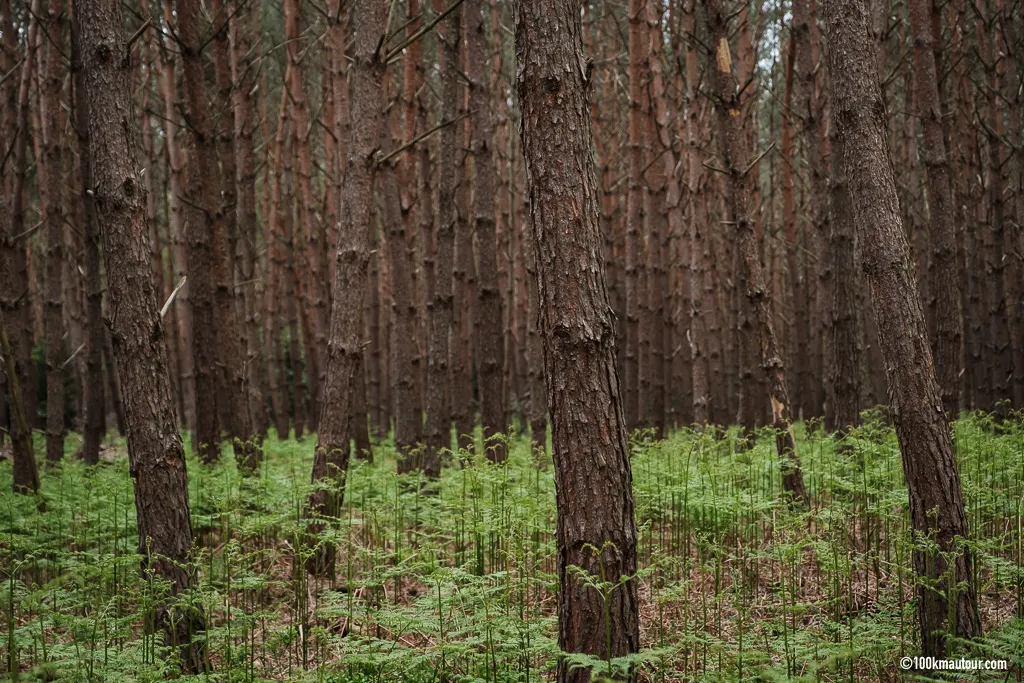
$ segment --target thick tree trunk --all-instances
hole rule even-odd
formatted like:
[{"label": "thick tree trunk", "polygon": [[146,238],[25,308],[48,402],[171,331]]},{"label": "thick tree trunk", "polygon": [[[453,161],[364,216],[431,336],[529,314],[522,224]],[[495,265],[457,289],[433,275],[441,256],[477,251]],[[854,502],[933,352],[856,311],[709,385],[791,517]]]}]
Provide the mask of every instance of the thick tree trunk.
[{"label": "thick tree trunk", "polygon": [[[369,252],[368,242],[373,214],[373,188],[376,162],[375,151],[381,132],[372,125],[353,125],[343,188],[343,199],[346,209],[339,231],[327,362],[319,429],[311,477],[313,482],[327,485],[312,494],[310,504],[311,514],[328,518],[337,516],[344,492],[344,481],[350,455],[351,419],[353,391],[362,358],[363,301],[367,279]],[[350,69],[351,121],[386,126],[386,90],[381,87],[386,71],[386,56],[383,52],[387,5],[383,0],[354,0],[352,34],[355,38]],[[309,567],[317,573],[333,573],[335,552],[329,542]]]},{"label": "thick tree trunk", "polygon": [[66,49],[65,10],[63,0],[50,0],[47,11],[46,32],[48,37],[45,70],[41,72],[41,102],[40,120],[42,131],[42,157],[38,160],[40,197],[44,214],[45,226],[44,324],[45,332],[47,394],[46,407],[46,461],[50,463],[59,462],[63,456],[65,431],[64,418],[64,336],[62,282],[64,253],[64,222],[65,218],[62,185],[64,134],[62,97],[64,76],[63,53]]},{"label": "thick tree trunk", "polygon": [[[981,635],[970,548],[962,545],[968,534],[963,497],[950,431],[935,373],[922,308],[914,280],[909,246],[903,229],[886,134],[885,108],[878,85],[873,49],[867,38],[867,15],[862,1],[829,0],[825,3],[835,121],[842,141],[856,228],[862,239],[864,267],[870,286],[889,388],[890,405],[901,450],[914,534],[938,544],[939,553],[914,549],[914,566],[920,578],[918,585],[918,610],[924,655],[942,658],[948,649],[944,633],[969,638]],[[955,586],[955,604],[950,606],[947,586]],[[948,567],[946,553],[952,553],[954,567]]]},{"label": "thick tree trunk", "polygon": [[952,419],[958,414],[958,387],[961,368],[961,353],[962,329],[959,286],[957,280],[954,217],[950,171],[945,145],[942,121],[942,109],[938,83],[938,67],[933,49],[932,13],[937,11],[930,0],[910,0],[909,7],[914,63],[914,80],[917,110],[922,131],[920,154],[927,173],[927,192],[930,227],[931,259],[929,263],[930,291],[934,300],[934,332],[932,343],[937,379],[941,390],[944,409]]},{"label": "thick tree trunk", "polygon": [[[30,494],[38,493],[40,486],[39,474],[32,443],[32,432],[26,416],[20,388],[19,379],[15,361],[15,354],[9,339],[6,320],[2,308],[0,308],[0,352],[3,356],[10,411],[10,434],[13,465],[13,489],[15,493]],[[0,208],[5,208],[2,193],[0,193]]]},{"label": "thick tree trunk", "polygon": [[[144,558],[142,565],[170,584],[172,595],[188,592],[196,581],[189,567],[192,539],[185,460],[172,405],[163,327],[152,282],[145,219],[145,198],[140,188],[134,142],[129,132],[133,121],[130,112],[131,64],[123,56],[127,51],[120,3],[115,0],[79,0],[75,8],[81,23],[94,195],[98,221],[102,225],[107,278],[111,297],[118,302],[117,316],[111,317],[110,331],[125,388],[124,401],[130,469],[134,484],[139,538],[138,553]],[[168,645],[180,646],[185,669],[193,673],[207,668],[203,641],[192,637],[204,629],[204,615],[196,609],[178,606],[170,613],[166,606],[158,611],[155,626],[164,630]]]},{"label": "thick tree trunk", "polygon": [[[522,131],[535,244],[548,405],[551,413],[558,513],[559,647],[563,652],[581,652],[607,659],[639,651],[637,583],[630,578],[636,570],[636,541],[628,442],[615,362],[615,326],[605,286],[598,217],[598,187],[592,154],[591,120],[588,101],[592,65],[583,52],[581,18],[578,3],[562,0],[514,3],[518,86],[522,112]],[[572,567],[578,567],[614,586],[605,602],[599,592],[586,587]],[[574,669],[562,658],[557,675],[559,682],[590,680],[589,669]]]},{"label": "thick tree trunk", "polygon": [[492,151],[494,124],[490,109],[488,54],[486,20],[481,0],[467,0],[463,6],[465,24],[472,136],[470,146],[473,162],[473,229],[476,239],[479,278],[474,320],[481,421],[486,454],[492,461],[501,462],[506,458],[505,442],[494,436],[507,431],[506,413],[505,358],[503,324],[504,317],[502,297],[499,289],[495,210],[494,165]]}]

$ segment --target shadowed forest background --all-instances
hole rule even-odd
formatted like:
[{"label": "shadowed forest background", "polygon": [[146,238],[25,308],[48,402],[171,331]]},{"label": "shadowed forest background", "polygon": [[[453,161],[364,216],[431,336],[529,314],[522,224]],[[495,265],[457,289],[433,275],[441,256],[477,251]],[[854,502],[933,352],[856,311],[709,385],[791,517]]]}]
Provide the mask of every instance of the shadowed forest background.
[{"label": "shadowed forest background", "polygon": [[442,681],[910,680],[896,664],[906,654],[1004,660],[1008,670],[972,674],[970,680],[1021,680],[1024,648],[1024,14],[1020,0],[536,0],[0,0],[0,447],[2,671],[13,680]]}]

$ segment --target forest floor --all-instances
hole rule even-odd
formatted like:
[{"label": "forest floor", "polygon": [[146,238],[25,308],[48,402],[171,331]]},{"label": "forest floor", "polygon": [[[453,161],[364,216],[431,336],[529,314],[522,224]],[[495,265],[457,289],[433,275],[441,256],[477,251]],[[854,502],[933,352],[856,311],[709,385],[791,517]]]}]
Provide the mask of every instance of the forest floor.
[{"label": "forest floor", "polygon": [[[301,543],[314,438],[269,441],[259,477],[242,478],[228,452],[219,466],[188,460],[198,588],[184,599],[205,609],[210,627],[205,635],[211,671],[195,681],[538,681],[550,679],[557,654],[555,512],[553,471],[524,436],[512,437],[509,462],[500,466],[464,452],[449,461],[437,483],[397,474],[390,442],[376,443],[374,462],[356,460],[350,468],[343,512],[327,533],[339,549],[335,578],[315,579],[296,569],[309,551]],[[790,510],[781,494],[780,476],[769,434],[746,446],[735,431],[675,432],[666,440],[634,439],[632,460],[637,524],[642,653],[630,659],[646,681],[893,681],[910,678],[897,665],[901,656],[918,654],[906,489],[894,433],[877,412],[843,440],[799,425],[799,445],[812,509]],[[70,456],[62,466],[44,469],[42,500],[11,494],[11,463],[0,462],[1,673],[17,668],[30,680],[161,681],[176,669],[144,627],[163,588],[139,573],[133,494],[123,441],[106,450],[102,464],[90,470]],[[953,431],[965,489],[985,640],[971,646],[972,658],[1009,660],[1011,669],[969,680],[1020,680],[1024,651],[1024,420],[973,415],[958,420]],[[77,447],[77,436],[67,439],[69,456]]]}]

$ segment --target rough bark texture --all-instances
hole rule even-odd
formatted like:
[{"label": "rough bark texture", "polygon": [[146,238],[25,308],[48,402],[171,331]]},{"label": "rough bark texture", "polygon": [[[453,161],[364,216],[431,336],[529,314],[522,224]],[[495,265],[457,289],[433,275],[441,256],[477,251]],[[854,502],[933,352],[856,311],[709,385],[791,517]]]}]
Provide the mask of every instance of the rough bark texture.
[{"label": "rough bark texture", "polygon": [[504,317],[502,296],[499,288],[496,232],[494,163],[492,149],[494,124],[490,109],[488,54],[486,20],[481,0],[467,0],[463,6],[465,23],[472,135],[470,143],[474,173],[473,196],[473,229],[476,239],[479,278],[474,319],[481,420],[486,453],[489,459],[500,463],[506,459],[505,442],[494,436],[507,430],[506,415],[505,359],[503,328]]},{"label": "rough bark texture", "polygon": [[[103,239],[108,287],[117,312],[110,316],[110,331],[124,389],[124,403],[130,470],[134,485],[139,541],[138,552],[143,558],[143,568],[170,583],[172,597],[187,592],[196,580],[189,566],[192,539],[185,460],[172,403],[163,327],[152,280],[145,217],[145,199],[138,176],[135,143],[131,136],[130,88],[132,81],[120,3],[115,0],[80,0],[76,7],[81,23],[95,205]],[[202,613],[180,604],[170,608],[165,604],[158,612],[155,627],[163,629],[169,645],[180,645],[185,670],[196,672],[205,668],[205,649],[191,637],[205,627]]]},{"label": "rough bark texture", "polygon": [[750,164],[746,133],[743,126],[744,95],[736,79],[728,37],[728,14],[723,0],[708,0],[706,5],[709,39],[714,53],[711,83],[715,93],[721,156],[726,174],[726,196],[729,216],[739,251],[747,288],[746,294],[755,312],[763,368],[769,383],[769,392],[784,489],[797,501],[806,503],[807,496],[802,477],[790,415],[790,405],[785,369],[774,330],[770,297],[763,277],[760,248],[755,235],[751,216],[752,210]]},{"label": "rough bark texture", "polygon": [[942,394],[943,407],[951,418],[955,418],[958,412],[959,380],[962,368],[961,359],[962,328],[959,285],[957,280],[954,212],[950,171],[943,133],[941,101],[938,84],[938,66],[935,59],[931,21],[933,9],[932,0],[909,0],[910,25],[913,44],[914,79],[917,111],[923,134],[919,151],[927,173],[927,192],[930,229],[931,259],[928,266],[934,322],[932,344],[937,378]]},{"label": "rough bark texture", "polygon": [[[968,534],[963,497],[949,426],[936,379],[923,311],[915,283],[909,245],[902,224],[886,133],[886,112],[878,84],[873,49],[867,38],[867,15],[862,0],[825,3],[835,121],[842,141],[856,228],[863,245],[863,266],[870,288],[889,389],[889,402],[901,450],[914,534],[931,538],[943,553],[953,553],[955,566],[950,568],[942,555],[914,549],[914,566],[919,575],[918,606],[923,653],[941,659],[947,650],[945,632],[968,638],[980,635],[981,629],[977,607],[970,548],[960,546]],[[949,605],[946,586],[956,582],[956,605]],[[951,568],[952,580],[943,576]]]},{"label": "rough bark texture", "polygon": [[[615,323],[607,295],[598,222],[598,186],[592,154],[591,120],[588,99],[592,65],[585,57],[579,5],[568,0],[547,0],[514,4],[517,65],[517,86],[522,109],[522,132],[535,245],[548,405],[551,417],[558,514],[559,646],[565,652],[581,652],[608,658],[637,652],[639,645],[637,585],[629,577],[635,572],[637,534],[633,514],[632,483],[626,429],[615,364]],[[599,593],[584,586],[579,575],[568,567],[577,567],[617,585],[604,604]],[[572,669],[562,659],[557,674],[559,682],[590,680],[588,669]]]},{"label": "rough bark texture", "polygon": [[[314,514],[331,517],[337,514],[343,495],[344,480],[350,455],[351,402],[362,355],[363,301],[367,280],[370,229],[373,216],[373,184],[376,164],[375,151],[381,133],[371,125],[352,126],[342,197],[346,207],[340,227],[333,288],[330,335],[318,435],[311,478],[313,482],[327,485],[311,495],[310,508]],[[385,57],[380,46],[386,28],[387,4],[381,0],[356,0],[353,5],[352,34],[354,38],[352,61],[349,68],[350,83],[351,121],[374,122],[386,127],[386,91],[380,87],[386,71]],[[333,571],[334,547],[328,544],[318,556],[313,569],[320,573]]]}]

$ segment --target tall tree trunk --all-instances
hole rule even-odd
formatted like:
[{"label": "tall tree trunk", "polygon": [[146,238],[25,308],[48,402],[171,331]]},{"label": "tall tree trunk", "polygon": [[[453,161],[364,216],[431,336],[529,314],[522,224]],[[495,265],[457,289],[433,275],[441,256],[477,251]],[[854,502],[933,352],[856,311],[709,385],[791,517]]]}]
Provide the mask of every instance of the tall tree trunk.
[{"label": "tall tree trunk", "polygon": [[952,419],[958,414],[958,386],[961,369],[961,351],[962,329],[959,288],[957,280],[954,217],[950,171],[945,146],[938,81],[938,69],[933,48],[932,13],[938,11],[930,0],[910,0],[909,7],[911,33],[913,41],[914,80],[918,118],[922,129],[920,152],[927,174],[928,213],[930,221],[930,241],[932,249],[930,264],[930,291],[935,301],[934,313],[935,317],[932,344],[937,377],[945,410]]},{"label": "tall tree trunk", "polygon": [[708,378],[708,357],[706,316],[713,304],[705,295],[706,262],[703,255],[710,235],[702,227],[708,224],[698,216],[700,203],[705,191],[703,181],[700,142],[700,106],[697,99],[698,71],[696,44],[696,10],[694,0],[686,0],[683,6],[683,31],[686,37],[685,54],[685,79],[687,167],[687,213],[689,224],[690,253],[689,272],[691,296],[689,339],[692,363],[693,421],[698,426],[709,424],[710,419],[710,390]]},{"label": "tall tree trunk", "polygon": [[41,69],[41,91],[42,157],[38,160],[40,196],[45,220],[45,250],[44,324],[45,332],[47,393],[46,414],[46,460],[50,463],[58,462],[63,458],[65,429],[64,418],[64,338],[62,281],[64,256],[64,207],[62,188],[64,134],[62,97],[64,76],[63,56],[66,46],[66,15],[63,0],[51,0],[48,4],[46,28],[48,47],[46,55],[45,71]]},{"label": "tall tree trunk", "polygon": [[[834,113],[843,147],[855,223],[863,245],[864,269],[869,281],[888,382],[890,405],[902,454],[914,535],[938,544],[939,552],[932,553],[915,546],[914,566],[919,576],[917,603],[924,655],[942,658],[947,650],[945,632],[968,638],[981,635],[970,548],[962,545],[968,534],[963,496],[948,422],[935,374],[922,307],[914,281],[909,246],[903,229],[886,134],[885,109],[878,84],[873,49],[867,38],[867,15],[862,1],[846,2],[828,0],[825,4]],[[949,590],[955,590],[955,605],[949,605]],[[952,555],[954,567],[947,567],[947,552]]]},{"label": "tall tree trunk", "polygon": [[843,158],[843,143],[834,132],[838,126],[834,120],[831,127],[833,138],[831,149],[833,157],[829,168],[830,218],[831,237],[829,241],[829,254],[832,272],[832,318],[830,344],[832,345],[830,375],[828,379],[827,415],[831,418],[826,424],[827,429],[834,431],[846,430],[859,424],[861,388],[861,341],[859,279],[857,270],[859,246],[857,242],[853,222],[853,216]]},{"label": "tall tree trunk", "polygon": [[785,369],[774,331],[770,295],[764,282],[760,251],[752,224],[750,160],[748,146],[749,137],[744,129],[744,103],[740,86],[737,82],[729,44],[728,15],[723,0],[706,0],[709,40],[715,51],[712,83],[716,98],[720,152],[726,174],[726,191],[729,217],[741,257],[747,288],[746,294],[756,314],[762,364],[768,380],[777,447],[781,461],[784,489],[799,503],[806,504],[807,496],[802,477],[790,415],[790,405]]},{"label": "tall tree trunk", "polygon": [[27,171],[27,155],[30,123],[29,114],[29,94],[39,41],[39,18],[41,14],[41,0],[33,0],[26,35],[26,53],[22,61],[16,101],[13,130],[15,135],[10,152],[0,164],[11,164],[10,212],[2,219],[5,232],[0,235],[0,245],[7,261],[0,291],[0,303],[5,309],[17,337],[13,342],[18,380],[22,393],[24,410],[30,429],[35,427],[37,412],[37,387],[32,355],[34,340],[28,264],[28,250],[25,232],[25,190]]},{"label": "tall tree trunk", "polygon": [[[615,365],[615,326],[605,286],[599,227],[598,186],[592,154],[591,120],[588,99],[592,68],[583,51],[581,16],[578,3],[562,0],[514,3],[518,88],[522,111],[522,129],[535,247],[548,404],[551,417],[558,514],[559,646],[563,652],[580,652],[607,659],[639,651],[637,583],[630,578],[636,569],[636,541],[628,442]],[[557,678],[561,682],[590,680],[588,668],[572,668],[565,658],[559,660]],[[608,598],[586,586],[572,566],[615,585]]]},{"label": "tall tree trunk", "polygon": [[[167,154],[167,168],[170,197],[170,231],[173,244],[175,269],[174,273],[175,287],[187,277],[188,250],[185,217],[185,159],[178,135],[179,102],[177,80],[175,72],[175,52],[162,42],[162,70],[160,82],[164,103],[163,127]],[[195,366],[193,354],[192,311],[189,299],[192,287],[186,283],[176,296],[174,304],[177,322],[176,330],[180,360],[180,390],[184,395],[182,400],[185,425],[191,429],[197,429],[197,416],[195,378]],[[166,26],[173,26],[173,0],[165,0],[163,9]]]},{"label": "tall tree trunk", "polygon": [[323,281],[327,274],[322,272],[320,250],[323,239],[313,198],[312,159],[309,113],[302,85],[302,65],[299,58],[301,43],[299,0],[286,0],[284,4],[286,48],[289,66],[286,85],[293,110],[293,123],[296,165],[295,186],[297,193],[298,220],[294,233],[296,237],[293,246],[294,256],[304,263],[304,267],[296,271],[301,281],[296,285],[308,294],[309,307],[301,296],[296,303],[304,320],[308,317],[307,308],[313,307],[313,319],[303,326],[304,330],[308,385],[310,402],[310,429],[315,430],[319,415],[322,383],[320,349],[326,349],[326,338],[329,315]]},{"label": "tall tree trunk", "polygon": [[[394,355],[394,384],[395,446],[404,457],[399,466],[399,471],[410,471],[418,466],[412,455],[417,445],[423,441],[423,396],[421,384],[420,355],[417,348],[419,304],[414,276],[416,251],[414,236],[402,211],[402,202],[399,187],[398,159],[394,158],[382,163],[378,170],[381,192],[384,226],[388,232],[389,270],[393,306],[394,326],[393,347]],[[395,145],[389,126],[381,126],[379,148],[389,155]]]},{"label": "tall tree trunk", "polygon": [[76,7],[72,15],[72,72],[74,96],[75,124],[79,157],[79,190],[83,207],[82,216],[84,224],[79,228],[83,235],[85,273],[86,319],[87,338],[86,345],[86,371],[84,379],[85,411],[82,452],[86,464],[97,464],[99,459],[99,447],[103,437],[104,417],[104,394],[102,364],[104,337],[104,323],[102,317],[102,290],[100,245],[101,237],[92,190],[89,122],[85,92],[80,18]]},{"label": "tall tree trunk", "polygon": [[[366,286],[376,158],[375,153],[381,132],[372,125],[352,126],[343,190],[345,210],[340,228],[332,300],[331,325],[318,435],[311,478],[316,483],[331,481],[330,488],[321,488],[312,494],[309,507],[314,515],[333,517],[338,513],[344,491],[344,481],[350,455],[352,390],[362,358],[363,300]],[[388,126],[385,114],[387,92],[382,88],[387,64],[383,46],[386,29],[387,4],[380,0],[354,0],[351,33],[354,37],[352,60],[349,67],[352,121]],[[310,568],[318,573],[333,572],[334,546],[329,543]]]},{"label": "tall tree trunk", "polygon": [[[470,139],[468,120],[464,126],[462,122],[454,124],[463,130],[457,149],[459,179],[455,193],[456,216],[455,221],[455,244],[453,274],[453,337],[449,369],[451,380],[452,417],[459,447],[472,452],[475,448],[475,407],[474,403],[475,351],[473,347],[473,323],[477,282],[477,274],[474,260],[472,228],[469,218],[470,204],[468,158],[463,152],[465,142]],[[460,117],[467,115],[468,99],[466,89],[460,86],[459,103]],[[465,69],[465,54],[460,69]]]},{"label": "tall tree trunk", "polygon": [[646,17],[646,0],[630,0],[628,8],[629,16],[629,78],[628,159],[628,185],[626,201],[625,298],[626,324],[626,337],[624,387],[624,399],[626,427],[630,432],[641,425],[640,399],[641,273],[641,257],[645,218],[643,172],[644,166],[643,143],[643,113],[645,58],[650,43],[645,29]]},{"label": "tall tree trunk", "polygon": [[235,154],[237,160],[238,228],[238,257],[240,285],[244,314],[243,338],[246,351],[246,374],[249,391],[248,399],[255,431],[261,437],[266,433],[269,423],[264,398],[269,392],[266,355],[260,347],[260,303],[265,284],[258,270],[257,249],[259,230],[256,202],[256,161],[254,147],[254,136],[257,123],[256,110],[252,97],[260,58],[259,52],[253,53],[252,36],[258,34],[258,5],[254,3],[240,14],[235,33],[234,56],[236,87],[233,94]]},{"label": "tall tree trunk", "polygon": [[463,6],[465,26],[472,135],[470,146],[473,162],[473,229],[476,239],[479,278],[474,320],[481,421],[486,454],[491,461],[502,462],[507,456],[504,442],[494,436],[507,431],[504,334],[503,329],[504,314],[502,297],[499,289],[495,208],[495,187],[493,154],[494,120],[490,110],[488,55],[486,28],[487,23],[481,0],[467,0]]},{"label": "tall tree trunk", "polygon": [[[79,0],[75,8],[80,20],[92,162],[93,189],[98,222],[102,226],[107,279],[111,297],[118,302],[117,315],[111,318],[110,330],[125,388],[124,399],[130,469],[134,484],[139,541],[138,552],[161,580],[169,582],[172,596],[186,593],[196,584],[189,562],[193,542],[191,529],[186,468],[171,397],[164,332],[152,281],[145,218],[145,199],[139,183],[134,141],[131,135],[130,91],[132,80],[130,61],[123,58],[128,50],[120,4],[117,0]],[[204,616],[198,608],[179,605],[171,609],[164,605],[158,611],[154,625],[164,631],[167,644],[180,647],[185,670],[196,673],[206,668],[204,640],[192,638],[204,629]]]},{"label": "tall tree trunk", "polygon": [[[430,272],[432,296],[428,303],[429,335],[428,340],[426,449],[422,466],[424,473],[436,477],[440,474],[441,452],[451,449],[452,406],[450,360],[452,356],[450,343],[454,322],[453,276],[455,240],[456,198],[458,178],[457,151],[461,146],[463,128],[458,122],[443,127],[439,134],[438,159],[438,217],[433,259],[426,257],[425,266]],[[440,117],[442,123],[455,120],[460,94],[461,15],[453,11],[440,25],[438,33],[442,91]],[[426,248],[425,255],[432,251]]]}]

